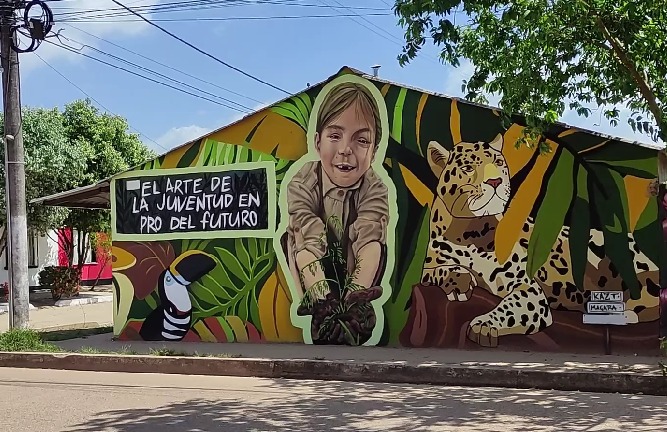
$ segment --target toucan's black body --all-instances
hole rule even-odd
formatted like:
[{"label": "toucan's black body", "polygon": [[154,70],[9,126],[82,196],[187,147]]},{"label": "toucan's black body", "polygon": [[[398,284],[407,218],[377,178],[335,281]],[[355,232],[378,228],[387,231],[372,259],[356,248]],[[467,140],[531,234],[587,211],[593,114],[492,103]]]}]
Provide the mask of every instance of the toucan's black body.
[{"label": "toucan's black body", "polygon": [[190,328],[192,316],[192,309],[190,305],[186,310],[179,310],[172,299],[170,299],[165,284],[170,284],[172,293],[175,285],[184,291],[177,294],[188,296],[187,288],[213,269],[216,264],[215,260],[208,255],[198,251],[188,251],[175,259],[171,265],[160,274],[157,283],[159,302],[156,308],[146,318],[139,332],[143,340],[150,341],[179,341],[183,339]]}]

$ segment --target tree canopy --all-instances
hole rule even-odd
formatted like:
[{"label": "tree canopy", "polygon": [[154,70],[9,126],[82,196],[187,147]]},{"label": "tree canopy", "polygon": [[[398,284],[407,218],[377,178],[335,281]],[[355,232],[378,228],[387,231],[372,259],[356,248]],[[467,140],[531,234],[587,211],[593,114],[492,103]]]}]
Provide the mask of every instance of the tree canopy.
[{"label": "tree canopy", "polygon": [[[109,212],[93,210],[69,210],[65,208],[31,204],[29,200],[93,183],[129,168],[156,155],[144,145],[135,134],[129,133],[126,120],[117,116],[99,112],[89,100],[77,100],[65,106],[64,110],[23,107],[22,112],[22,121],[25,155],[27,213],[29,230],[41,234],[64,226],[85,233],[108,230],[109,224]],[[5,204],[5,177],[4,164],[0,164],[0,225],[5,226],[6,217]],[[0,146],[0,160],[4,160],[4,146]],[[4,232],[0,246],[4,249]],[[0,113],[0,133],[3,123]]]},{"label": "tree canopy", "polygon": [[405,46],[398,60],[403,65],[415,58],[429,39],[441,49],[441,57],[444,62],[458,67],[462,59],[469,59],[475,70],[462,86],[467,99],[485,104],[487,94],[500,95],[500,107],[508,114],[522,114],[527,120],[526,136],[521,142],[528,143],[551,123],[559,119],[568,108],[587,118],[598,105],[611,125],[617,125],[620,119],[619,105],[627,107],[631,112],[627,120],[634,130],[648,135],[655,141],[667,141],[667,42],[667,3],[652,0],[396,0],[394,10],[405,30]]}]

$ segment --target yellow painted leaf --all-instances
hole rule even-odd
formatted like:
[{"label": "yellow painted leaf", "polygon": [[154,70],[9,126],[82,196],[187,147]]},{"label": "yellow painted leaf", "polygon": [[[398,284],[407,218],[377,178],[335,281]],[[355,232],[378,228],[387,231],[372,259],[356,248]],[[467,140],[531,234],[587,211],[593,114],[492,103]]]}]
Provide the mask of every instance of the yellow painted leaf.
[{"label": "yellow painted leaf", "polygon": [[495,238],[495,246],[497,259],[501,264],[505,262],[510,255],[514,246],[517,242],[523,225],[527,219],[534,205],[540,191],[545,173],[553,158],[558,144],[548,141],[552,149],[550,153],[545,154],[538,157],[535,164],[526,178],[517,191],[502,219],[499,223]]},{"label": "yellow painted leaf", "polygon": [[284,279],[279,266],[276,270],[267,280],[260,292],[258,302],[260,317],[264,338],[270,342],[297,342],[301,341],[301,331],[292,325],[290,317],[290,307],[291,301],[288,288],[280,282]]},{"label": "yellow painted leaf", "polygon": [[640,178],[634,176],[626,175],[624,178],[625,187],[627,192],[629,216],[628,223],[629,224],[628,228],[630,232],[633,232],[650,198],[648,190],[652,180]]},{"label": "yellow painted leaf", "polygon": [[114,245],[112,248],[112,271],[121,271],[129,268],[136,264],[136,258],[130,253],[124,249]]},{"label": "yellow painted leaf", "polygon": [[210,330],[206,326],[203,321],[197,321],[193,326],[193,328],[198,334],[202,341],[207,342],[218,342],[216,338]]},{"label": "yellow painted leaf", "polygon": [[195,142],[175,149],[166,154],[164,160],[160,165],[160,169],[167,169],[176,168],[179,162],[186,152],[191,149],[192,145],[198,144]]},{"label": "yellow painted leaf", "polygon": [[[428,99],[428,94],[424,93],[420,98],[417,110],[416,119],[416,131],[417,143],[421,142],[420,132],[421,122],[421,117],[425,106]],[[420,150],[421,152],[421,147],[418,147]]]},{"label": "yellow painted leaf", "polygon": [[248,336],[244,322],[237,316],[226,316],[225,318],[227,322],[228,322],[234,333],[235,339],[238,342],[248,342]]},{"label": "yellow painted leaf", "polygon": [[134,289],[131,281],[125,274],[113,272],[113,283],[116,288],[113,297],[113,319],[114,335],[119,336],[126,324],[134,296]]},{"label": "yellow painted leaf", "polygon": [[510,173],[510,177],[516,175],[528,162],[531,158],[535,150],[524,146],[522,146],[517,149],[515,145],[522,133],[524,128],[514,123],[504,134],[503,141],[504,143],[502,152],[507,162]]},{"label": "yellow painted leaf", "polygon": [[452,139],[454,144],[458,144],[461,140],[460,121],[460,115],[457,104],[457,100],[452,100],[451,106],[450,125],[450,130],[452,135]]},{"label": "yellow painted leaf", "polygon": [[263,110],[247,118],[240,122],[213,133],[206,138],[222,142],[238,144],[243,144],[251,133],[254,132],[248,144],[248,148],[270,154],[275,150],[277,159],[296,160],[307,152],[306,132],[294,122],[270,110]]},{"label": "yellow painted leaf", "polygon": [[406,185],[408,189],[421,205],[424,206],[430,205],[434,198],[433,192],[427,187],[409,170],[401,164],[399,164]]}]

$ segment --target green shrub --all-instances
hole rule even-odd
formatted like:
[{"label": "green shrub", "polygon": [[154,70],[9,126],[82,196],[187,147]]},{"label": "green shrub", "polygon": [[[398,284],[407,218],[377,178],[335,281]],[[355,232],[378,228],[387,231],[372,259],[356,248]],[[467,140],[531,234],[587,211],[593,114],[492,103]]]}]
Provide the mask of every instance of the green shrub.
[{"label": "green shrub", "polygon": [[48,266],[39,272],[39,281],[41,286],[47,287],[51,290],[52,298],[56,301],[60,300],[63,295],[67,297],[78,296],[80,289],[80,275],[77,269],[63,266]]},{"label": "green shrub", "polygon": [[0,351],[11,352],[57,352],[62,350],[58,346],[44,341],[39,333],[30,329],[13,329],[4,333],[0,333]]}]

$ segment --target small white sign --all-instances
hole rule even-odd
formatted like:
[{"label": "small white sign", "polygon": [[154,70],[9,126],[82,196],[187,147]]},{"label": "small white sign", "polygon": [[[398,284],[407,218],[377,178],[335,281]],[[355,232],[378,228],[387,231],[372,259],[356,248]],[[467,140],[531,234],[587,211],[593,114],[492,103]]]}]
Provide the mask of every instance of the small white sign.
[{"label": "small white sign", "polygon": [[139,190],[141,186],[140,180],[128,180],[130,181],[126,181],[126,190]]},{"label": "small white sign", "polygon": [[618,291],[592,291],[590,301],[595,302],[623,302],[623,293]]},{"label": "small white sign", "polygon": [[603,314],[620,313],[622,314],[625,310],[625,304],[617,302],[587,302],[587,309],[588,313],[595,314]]},{"label": "small white sign", "polygon": [[602,325],[627,325],[627,319],[624,314],[583,314],[583,324]]}]

